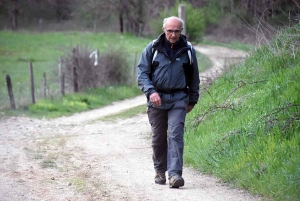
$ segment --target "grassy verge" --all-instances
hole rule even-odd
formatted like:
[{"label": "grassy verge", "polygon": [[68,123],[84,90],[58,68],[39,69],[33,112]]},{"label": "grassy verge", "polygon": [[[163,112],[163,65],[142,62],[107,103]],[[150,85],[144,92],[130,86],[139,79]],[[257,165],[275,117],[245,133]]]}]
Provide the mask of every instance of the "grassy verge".
[{"label": "grassy verge", "polygon": [[185,162],[196,168],[212,174],[226,181],[235,183],[239,187],[245,188],[255,193],[261,194],[274,200],[286,200],[293,201],[300,200],[300,159],[299,155],[300,151],[300,97],[299,93],[300,85],[300,53],[299,48],[300,35],[298,26],[281,33],[269,44],[259,49],[247,59],[244,65],[235,68],[218,80],[208,89],[203,89],[201,101],[187,117],[187,131],[185,135]]},{"label": "grassy verge", "polygon": [[25,110],[9,111],[10,115],[12,111],[16,115],[17,113],[24,114],[24,113],[28,116],[40,118],[42,117],[47,118],[51,118],[70,115],[75,113],[97,108],[107,105],[111,104],[112,102],[134,97],[142,94],[137,86],[115,86],[113,87],[102,88],[96,89],[91,89],[83,93],[70,94],[56,100],[41,100],[36,103],[31,105]]}]

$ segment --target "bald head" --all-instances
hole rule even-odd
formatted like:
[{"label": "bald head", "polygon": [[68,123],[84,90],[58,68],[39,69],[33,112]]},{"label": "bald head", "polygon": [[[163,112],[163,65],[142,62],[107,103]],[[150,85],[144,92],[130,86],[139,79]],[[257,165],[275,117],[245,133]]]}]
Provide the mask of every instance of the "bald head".
[{"label": "bald head", "polygon": [[165,18],[163,22],[163,28],[167,27],[166,26],[166,24],[171,23],[180,23],[181,25],[181,30],[184,26],[184,22],[181,18],[174,16],[170,16],[172,17]]}]

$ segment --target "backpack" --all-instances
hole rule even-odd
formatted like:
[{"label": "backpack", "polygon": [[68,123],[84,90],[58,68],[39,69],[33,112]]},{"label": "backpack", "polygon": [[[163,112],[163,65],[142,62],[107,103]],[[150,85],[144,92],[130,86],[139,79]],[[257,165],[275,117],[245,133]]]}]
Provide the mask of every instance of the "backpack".
[{"label": "backpack", "polygon": [[[186,85],[187,87],[191,85],[192,80],[193,70],[192,64],[193,62],[191,48],[192,48],[192,44],[188,41],[187,42],[188,46],[190,47],[187,52],[188,53],[189,61],[189,65],[187,65],[183,66],[186,80]],[[151,59],[150,74],[150,80],[152,80],[152,75],[154,71],[158,64],[154,61],[157,55],[158,54],[156,49],[152,48],[152,54],[150,58],[153,58]],[[156,40],[156,39],[152,41],[152,47]]]}]

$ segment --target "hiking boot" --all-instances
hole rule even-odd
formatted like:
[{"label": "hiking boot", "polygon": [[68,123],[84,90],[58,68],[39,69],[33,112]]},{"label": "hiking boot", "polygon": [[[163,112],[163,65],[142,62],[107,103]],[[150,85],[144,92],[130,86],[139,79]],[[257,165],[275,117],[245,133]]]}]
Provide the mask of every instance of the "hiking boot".
[{"label": "hiking boot", "polygon": [[164,172],[156,172],[155,179],[155,183],[157,184],[161,184],[162,185],[166,183],[166,177]]},{"label": "hiking boot", "polygon": [[173,175],[175,176],[171,176],[169,179],[169,187],[172,188],[178,188],[184,186],[184,179],[179,175]]}]

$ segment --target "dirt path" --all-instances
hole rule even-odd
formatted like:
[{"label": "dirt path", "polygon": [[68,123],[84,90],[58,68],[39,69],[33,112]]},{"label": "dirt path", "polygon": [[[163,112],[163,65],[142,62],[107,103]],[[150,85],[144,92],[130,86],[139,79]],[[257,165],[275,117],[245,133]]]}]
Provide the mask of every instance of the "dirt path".
[{"label": "dirt path", "polygon": [[[154,174],[151,156],[151,134],[146,114],[142,114],[126,119],[109,122],[99,121],[100,117],[108,115],[139,105],[145,104],[145,96],[140,96],[133,99],[114,103],[104,108],[77,114],[70,117],[63,117],[51,120],[40,120],[23,117],[16,117],[0,120],[0,201],[11,201],[20,200],[24,201],[39,200],[70,200],[75,201],[80,200],[156,200],[173,200],[232,201],[255,201],[260,199],[241,190],[233,189],[227,184],[225,184],[210,176],[204,175],[188,167],[184,168],[184,176],[186,183],[182,189],[171,189],[166,185],[156,185],[153,181]],[[204,47],[196,46],[196,50],[208,55],[214,63],[214,67],[199,76],[204,78],[218,76],[214,73],[219,72],[224,64],[224,57],[240,57],[245,54],[237,51],[234,55],[232,50],[214,47]]]}]

